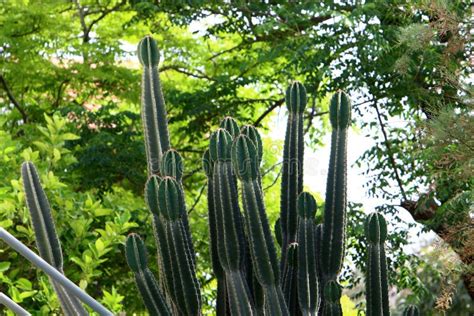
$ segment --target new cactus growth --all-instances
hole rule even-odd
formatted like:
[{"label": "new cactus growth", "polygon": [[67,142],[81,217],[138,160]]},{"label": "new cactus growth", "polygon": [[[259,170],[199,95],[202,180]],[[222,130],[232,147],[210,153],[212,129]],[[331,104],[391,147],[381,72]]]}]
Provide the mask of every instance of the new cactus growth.
[{"label": "new cactus growth", "polygon": [[303,315],[316,315],[318,310],[319,296],[317,263],[316,246],[316,225],[315,220],[316,208],[316,202],[312,195],[306,192],[299,194],[298,203],[298,290],[298,296],[300,309]]},{"label": "new cactus growth", "polygon": [[408,305],[403,312],[403,316],[420,316],[420,313],[418,307],[414,305]]},{"label": "new cactus growth", "polygon": [[126,246],[126,256],[127,262],[131,270],[134,272],[136,283],[142,297],[144,303],[150,315],[166,316],[171,314],[169,307],[168,307],[156,281],[152,273],[149,269],[147,263],[147,254],[145,246],[140,237],[136,234],[131,234],[127,237]]},{"label": "new cactus growth", "polygon": [[325,303],[322,310],[322,316],[342,316],[342,309],[340,304],[340,300],[342,292],[341,287],[336,281],[331,280],[326,283],[324,289],[324,293]]},{"label": "new cactus growth", "polygon": [[267,218],[263,201],[263,193],[258,180],[260,176],[258,163],[259,159],[257,150],[251,139],[244,135],[240,135],[235,140],[232,147],[232,161],[235,172],[241,181],[243,205],[245,212],[245,217],[250,245],[250,251],[252,256],[253,268],[256,274],[257,279],[263,288],[265,299],[265,311],[271,315],[288,315],[288,310],[283,298],[283,294],[281,290],[279,279],[280,278],[276,252]]},{"label": "new cactus growth", "polygon": [[368,246],[367,273],[366,282],[367,316],[389,316],[388,288],[387,275],[386,258],[385,254],[384,243],[387,237],[387,226],[384,217],[378,213],[372,213],[366,218],[365,225],[365,235],[367,240]]},{"label": "new cactus growth", "polygon": [[[36,244],[40,255],[44,260],[57,269],[60,273],[64,274],[63,267],[63,258],[60,243],[56,231],[50,208],[49,202],[41,185],[36,168],[32,162],[24,162],[21,169],[26,201],[31,217],[36,240]],[[69,294],[61,285],[54,281],[52,281],[54,289],[58,296],[62,309],[66,315],[89,315],[75,296]]]}]

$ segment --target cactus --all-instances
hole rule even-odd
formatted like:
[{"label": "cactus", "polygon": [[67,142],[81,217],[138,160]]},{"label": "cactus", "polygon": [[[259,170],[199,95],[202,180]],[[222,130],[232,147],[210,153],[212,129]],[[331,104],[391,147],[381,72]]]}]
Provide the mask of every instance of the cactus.
[{"label": "cactus", "polygon": [[163,274],[165,278],[166,288],[170,295],[175,305],[182,314],[189,315],[199,315],[200,311],[201,298],[199,291],[199,285],[195,275],[195,254],[189,247],[188,243],[191,239],[185,226],[183,218],[186,214],[186,210],[184,200],[184,194],[181,186],[173,177],[167,177],[161,178],[153,175],[147,183],[146,198],[149,207],[154,216],[155,234],[160,247],[159,256],[162,260],[160,266],[163,270]]},{"label": "cactus", "polygon": [[418,307],[414,305],[408,305],[403,312],[403,316],[420,316],[420,313]]},{"label": "cactus", "polygon": [[171,315],[170,310],[166,303],[164,298],[154,277],[147,265],[147,254],[145,246],[140,237],[136,234],[130,234],[127,239],[126,244],[126,257],[128,265],[134,273],[137,286],[141,294],[144,303],[150,315]]},{"label": "cactus", "polygon": [[[63,274],[63,258],[60,243],[57,235],[48,200],[40,182],[36,168],[32,162],[25,162],[22,166],[21,170],[25,194],[25,198],[31,217],[36,240],[36,244],[40,255],[44,260]],[[76,297],[70,294],[58,283],[51,280],[54,289],[58,296],[62,309],[66,315],[89,315]]]},{"label": "cactus", "polygon": [[250,250],[252,257],[253,267],[257,278],[263,289],[265,298],[265,310],[272,315],[288,315],[288,310],[283,298],[283,294],[281,290],[279,278],[280,278],[276,252],[265,211],[265,207],[263,201],[263,194],[259,181],[260,175],[258,165],[259,158],[257,150],[251,139],[244,135],[240,135],[235,140],[232,147],[232,161],[235,172],[241,181],[243,205],[245,212],[245,217],[250,244]]},{"label": "cactus", "polygon": [[299,194],[298,203],[298,290],[298,296],[300,309],[303,315],[316,315],[318,310],[319,298],[317,262],[317,256],[315,256],[316,248],[316,225],[315,220],[316,206],[316,202],[312,195],[306,192]]},{"label": "cactus", "polygon": [[373,213],[368,215],[365,222],[365,233],[368,245],[367,273],[366,282],[366,288],[367,310],[366,312],[367,316],[389,316],[389,310],[388,291],[387,274],[386,259],[384,247],[384,243],[387,236],[387,226],[384,217],[378,213]]},{"label": "cactus", "polygon": [[[230,158],[232,142],[232,137],[230,133],[223,129],[219,129],[211,135],[209,152],[211,160],[213,164],[212,179],[213,177],[213,198],[215,217],[215,225],[217,233],[217,251],[220,264],[224,270],[229,303],[232,314],[239,315],[252,315],[253,311],[247,283],[245,281],[245,276],[243,272],[243,268],[246,244],[242,232],[243,228],[240,210],[238,200],[238,192]],[[235,124],[236,131],[239,131]]]},{"label": "cactus", "polygon": [[160,164],[163,153],[170,148],[169,133],[168,133],[165,104],[158,71],[158,65],[160,57],[156,41],[151,36],[147,36],[141,40],[138,46],[138,55],[140,62],[144,68],[142,79],[142,121],[143,121],[148,170],[149,175],[158,173],[160,169]]},{"label": "cactus", "polygon": [[340,303],[341,293],[342,295],[341,287],[336,281],[331,280],[326,283],[324,289],[324,293],[325,303],[322,309],[322,316],[342,316],[342,309]]}]

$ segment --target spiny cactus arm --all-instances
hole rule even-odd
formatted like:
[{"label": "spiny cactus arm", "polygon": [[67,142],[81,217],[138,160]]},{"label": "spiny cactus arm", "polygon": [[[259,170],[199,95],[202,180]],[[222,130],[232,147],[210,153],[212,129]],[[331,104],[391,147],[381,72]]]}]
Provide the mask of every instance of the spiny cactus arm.
[{"label": "spiny cactus arm", "polygon": [[317,255],[314,253],[317,247],[316,242],[316,226],[315,222],[316,202],[312,195],[306,192],[299,194],[298,203],[298,290],[298,295],[299,305],[304,316],[308,315],[316,315],[318,310],[319,296],[317,262]]},{"label": "spiny cactus arm", "polygon": [[286,104],[289,112],[284,147],[282,173],[281,191],[280,214],[282,228],[283,244],[283,252],[282,261],[286,260],[285,250],[288,245],[296,241],[297,221],[297,199],[303,188],[303,164],[304,144],[303,121],[303,115],[307,100],[305,88],[301,83],[294,81],[288,88],[286,92]]},{"label": "spiny cactus arm", "polygon": [[[35,234],[36,244],[40,255],[44,260],[57,269],[60,273],[64,274],[63,269],[63,258],[60,243],[57,235],[48,200],[40,182],[36,168],[32,162],[24,162],[21,169],[25,195],[25,198],[31,218]],[[87,313],[77,298],[69,294],[61,285],[54,281],[52,281],[54,289],[58,296],[62,309],[66,315],[86,315]]]},{"label": "spiny cactus arm", "polygon": [[403,312],[403,316],[420,316],[420,312],[417,306],[413,305],[408,305]]},{"label": "spiny cactus arm", "polygon": [[342,316],[342,308],[340,304],[340,301],[342,293],[341,286],[335,281],[331,280],[326,283],[324,290],[325,303],[322,310],[322,316]]},{"label": "spiny cactus arm", "polygon": [[298,253],[299,243],[293,243],[287,246],[287,262],[281,281],[283,294],[290,313],[290,315],[301,315],[301,311],[298,300],[298,277],[297,273],[298,269]]},{"label": "spiny cactus arm", "polygon": [[331,150],[326,191],[326,201],[324,215],[324,220],[321,263],[322,270],[325,280],[336,279],[337,275],[342,267],[344,253],[347,199],[347,166],[346,162],[347,150],[347,139],[348,129],[350,125],[350,102],[348,97],[344,92],[338,91],[332,98],[330,102],[330,119],[332,127]]},{"label": "spiny cactus arm", "polygon": [[195,272],[195,255],[188,246],[188,241],[192,238],[186,235],[189,233],[183,222],[182,217],[186,215],[186,208],[184,200],[184,194],[181,186],[174,178],[168,177],[164,177],[159,184],[158,189],[158,209],[160,214],[160,218],[164,225],[167,243],[173,264],[173,283],[175,291],[175,295],[174,300],[177,307],[183,314],[190,315],[199,315],[201,307],[201,298],[198,283]]},{"label": "spiny cactus arm", "polygon": [[366,290],[366,294],[367,316],[389,316],[388,286],[386,260],[384,245],[387,235],[387,226],[384,217],[379,213],[375,212],[367,216],[365,223],[365,233],[368,245],[368,258],[367,267]]},{"label": "spiny cactus arm", "polygon": [[[265,297],[265,304],[267,311],[272,315],[288,315],[288,310],[283,298],[283,294],[279,285],[279,270],[276,252],[267,217],[263,200],[263,193],[259,184],[258,157],[257,151],[252,141],[246,135],[240,135],[234,141],[232,148],[232,161],[235,172],[241,181],[243,204],[245,212],[245,217],[253,263],[253,268],[256,274],[258,281],[262,285]],[[271,307],[271,311],[267,310]]]},{"label": "spiny cactus arm", "polygon": [[126,256],[128,265],[134,273],[137,286],[139,290],[144,303],[150,315],[171,315],[170,309],[168,307],[156,281],[147,264],[147,254],[145,246],[140,237],[136,234],[131,234],[127,237],[126,244]]},{"label": "spiny cactus arm", "polygon": [[260,165],[262,160],[263,154],[263,145],[261,137],[258,131],[254,126],[250,125],[243,125],[241,129],[241,133],[251,139],[256,147],[257,151],[258,158],[259,164],[257,165]]},{"label": "spiny cactus arm", "polygon": [[166,109],[160,82],[158,70],[158,66],[160,55],[156,41],[151,36],[147,36],[140,41],[138,48],[138,56],[140,61],[144,68],[142,79],[142,118],[144,129],[144,134],[148,168],[148,173],[151,175],[159,172],[161,158],[163,153],[170,148],[169,133],[168,133]]},{"label": "spiny cactus arm", "polygon": [[210,144],[210,152],[211,160],[214,161],[213,177],[214,201],[217,236],[217,250],[220,263],[225,272],[226,284],[230,307],[233,314],[244,315],[249,315],[253,314],[253,308],[251,304],[248,287],[243,274],[244,268],[245,241],[243,237],[243,228],[238,200],[238,192],[230,158],[232,142],[232,137],[230,133],[223,129],[219,129],[211,135]]},{"label": "spiny cactus arm", "polygon": [[184,168],[183,160],[181,156],[175,149],[170,149],[163,153],[162,159],[160,165],[160,174],[163,176],[167,176],[175,178],[179,182],[181,182],[183,174]]}]

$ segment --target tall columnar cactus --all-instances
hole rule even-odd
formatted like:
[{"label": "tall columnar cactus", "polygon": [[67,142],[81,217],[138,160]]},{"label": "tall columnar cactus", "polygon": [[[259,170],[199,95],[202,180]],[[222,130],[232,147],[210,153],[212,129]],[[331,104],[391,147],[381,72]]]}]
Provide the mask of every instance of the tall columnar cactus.
[{"label": "tall columnar cactus", "polygon": [[420,312],[417,306],[413,305],[408,305],[403,312],[403,316],[420,316]]},{"label": "tall columnar cactus", "polygon": [[342,268],[344,253],[346,222],[347,191],[347,165],[346,161],[347,151],[347,135],[351,120],[351,110],[349,98],[344,92],[338,91],[332,98],[330,102],[330,121],[332,126],[331,149],[327,182],[321,252],[321,271],[324,284],[329,280],[336,280],[338,274]]},{"label": "tall columnar cactus", "polygon": [[161,263],[163,270],[162,272],[166,281],[166,288],[172,299],[174,304],[181,314],[186,315],[199,315],[201,307],[201,298],[199,290],[199,285],[195,273],[195,255],[188,243],[191,239],[185,225],[183,218],[186,214],[186,209],[184,199],[184,194],[181,186],[173,177],[167,177],[161,178],[153,175],[147,184],[146,193],[146,197],[148,205],[155,218],[155,233],[157,237],[157,241],[160,245],[160,250],[159,255],[162,259]]},{"label": "tall columnar cactus", "polygon": [[[35,167],[32,162],[24,162],[21,169],[26,201],[31,217],[36,240],[36,244],[40,255],[43,259],[63,274],[63,258],[60,243],[57,235],[48,200],[42,187]],[[76,297],[70,294],[58,283],[51,280],[55,291],[57,293],[63,312],[67,315],[89,315]]]},{"label": "tall columnar cactus", "polygon": [[387,275],[386,258],[385,254],[384,243],[387,237],[387,226],[384,217],[378,213],[372,213],[366,218],[365,225],[365,233],[368,245],[367,273],[366,282],[367,316],[389,316],[388,288]]},{"label": "tall columnar cactus", "polygon": [[325,303],[322,309],[322,316],[342,316],[342,309],[340,304],[340,300],[342,292],[341,287],[336,281],[330,280],[325,284],[324,291]]},{"label": "tall columnar cactus", "polygon": [[[245,241],[243,231],[242,218],[239,206],[237,186],[232,168],[231,157],[232,137],[230,133],[221,128],[212,134],[210,141],[210,157],[213,164],[213,198],[215,217],[215,225],[217,232],[217,251],[220,264],[224,271],[228,298],[232,315],[253,315],[253,310],[248,285],[246,282],[244,272]],[[235,126],[236,134],[240,130]]]},{"label": "tall columnar cactus", "polygon": [[166,316],[171,314],[170,310],[160,290],[157,282],[147,265],[147,254],[145,246],[140,237],[136,234],[131,234],[127,237],[126,246],[126,256],[127,262],[132,271],[134,272],[136,283],[142,297],[144,303],[150,315]]},{"label": "tall columnar cactus", "polygon": [[235,140],[232,147],[232,161],[235,172],[241,181],[243,205],[245,212],[245,217],[250,245],[250,250],[252,257],[253,267],[257,278],[263,289],[265,298],[265,311],[270,315],[288,315],[289,313],[281,290],[279,278],[279,269],[276,252],[264,206],[262,189],[259,183],[260,176],[259,169],[259,159],[256,147],[250,138],[244,135],[240,135]]},{"label": "tall columnar cactus", "polygon": [[316,244],[316,225],[315,220],[316,206],[316,202],[312,195],[306,192],[299,194],[298,205],[298,279],[298,295],[300,310],[304,316],[317,315],[319,300],[318,275],[317,267]]},{"label": "tall columnar cactus", "polygon": [[303,121],[303,114],[307,102],[306,91],[304,87],[301,83],[295,81],[287,88],[285,101],[289,112],[288,117],[284,148],[283,157],[281,192],[280,213],[283,242],[283,254],[282,259],[284,262],[286,256],[285,251],[289,244],[296,242],[297,228],[297,199],[303,188],[303,166],[304,144]]},{"label": "tall columnar cactus", "polygon": [[141,40],[138,46],[138,55],[140,62],[144,68],[142,79],[142,118],[144,129],[148,169],[149,174],[155,174],[159,172],[161,158],[164,152],[170,148],[170,143],[167,125],[167,118],[165,104],[160,82],[158,67],[160,55],[156,41],[151,36],[147,36]]}]

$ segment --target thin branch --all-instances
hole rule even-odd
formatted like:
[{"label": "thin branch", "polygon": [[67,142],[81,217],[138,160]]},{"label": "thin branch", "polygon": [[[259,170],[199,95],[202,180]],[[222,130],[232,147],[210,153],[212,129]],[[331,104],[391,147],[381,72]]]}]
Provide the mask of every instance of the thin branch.
[{"label": "thin branch", "polygon": [[271,184],[264,188],[263,187],[263,191],[265,191],[274,186],[280,177],[282,173],[283,168],[281,168],[278,173],[277,175]]},{"label": "thin branch", "polygon": [[374,107],[376,111],[379,124],[384,138],[384,142],[387,149],[387,153],[388,157],[393,169],[396,180],[402,194],[404,201],[407,201],[407,198],[406,193],[403,187],[403,184],[399,175],[398,168],[392,152],[391,146],[385,128],[377,103],[377,100],[374,100]]},{"label": "thin branch", "polygon": [[258,127],[264,118],[268,115],[276,108],[282,105],[284,101],[284,98],[282,98],[278,100],[268,108],[265,111],[265,112],[260,115],[254,123],[254,127]]},{"label": "thin branch", "polygon": [[20,113],[25,124],[28,120],[28,116],[26,112],[19,103],[14,96],[11,90],[2,74],[0,74],[0,82],[2,85],[7,94],[9,100]]},{"label": "thin branch", "polygon": [[53,104],[53,107],[57,108],[59,106],[62,95],[63,88],[69,81],[69,79],[65,79],[67,80],[63,80],[60,84],[57,91],[56,98]]},{"label": "thin branch", "polygon": [[205,79],[211,81],[217,81],[217,80],[201,72],[198,74],[193,73],[177,65],[166,65],[168,66],[164,66],[159,69],[160,72],[164,72],[168,70],[173,70],[175,71],[186,75],[192,77],[199,79]]},{"label": "thin branch", "polygon": [[204,184],[201,188],[197,198],[195,200],[191,208],[189,209],[188,214],[189,215],[195,208],[199,202],[203,194],[205,188],[207,187],[207,184],[208,183]]}]

